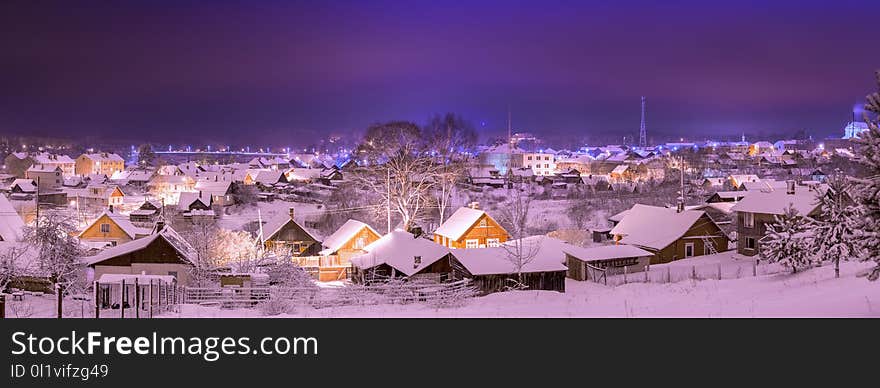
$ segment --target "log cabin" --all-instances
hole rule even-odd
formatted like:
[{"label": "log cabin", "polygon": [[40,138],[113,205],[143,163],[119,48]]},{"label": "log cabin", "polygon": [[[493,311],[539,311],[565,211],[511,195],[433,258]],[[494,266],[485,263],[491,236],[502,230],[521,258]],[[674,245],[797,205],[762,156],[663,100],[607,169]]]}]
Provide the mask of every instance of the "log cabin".
[{"label": "log cabin", "polygon": [[475,201],[468,207],[460,208],[434,231],[434,242],[447,247],[456,249],[475,248],[498,247],[509,239],[510,235],[503,227],[484,211],[478,209],[478,205]]},{"label": "log cabin", "polygon": [[290,206],[288,214],[276,218],[266,223],[263,227],[263,235],[265,236],[262,240],[266,249],[271,251],[288,254],[296,257],[301,256],[316,256],[321,249],[321,241],[316,237],[316,233],[308,230],[294,220],[295,209]]},{"label": "log cabin", "polygon": [[100,252],[97,255],[83,258],[85,265],[93,270],[93,278],[98,279],[105,274],[128,274],[167,275],[174,276],[178,283],[183,286],[190,285],[190,270],[193,266],[192,260],[195,256],[195,252],[192,246],[188,243],[170,226],[165,226],[164,222],[160,221],[149,236],[112,247]]},{"label": "log cabin", "polygon": [[364,252],[363,248],[382,237],[377,231],[367,224],[356,220],[350,219],[343,224],[338,230],[323,240],[323,248],[319,253],[322,258],[322,267],[338,266],[343,267],[349,267],[351,258],[363,254]]},{"label": "log cabin", "polygon": [[718,225],[702,210],[684,210],[682,206],[670,208],[637,204],[623,214],[622,218],[610,232],[617,243],[633,245],[654,253],[651,264],[659,264],[696,256],[707,255],[727,250],[729,240]]}]

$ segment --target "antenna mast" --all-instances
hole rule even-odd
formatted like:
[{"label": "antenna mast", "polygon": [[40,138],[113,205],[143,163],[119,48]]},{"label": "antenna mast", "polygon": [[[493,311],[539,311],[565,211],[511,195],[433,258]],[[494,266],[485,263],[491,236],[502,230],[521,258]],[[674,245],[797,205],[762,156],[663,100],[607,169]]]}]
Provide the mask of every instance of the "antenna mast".
[{"label": "antenna mast", "polygon": [[639,146],[643,148],[647,147],[646,124],[646,97],[642,95],[641,100],[641,118],[640,131]]}]

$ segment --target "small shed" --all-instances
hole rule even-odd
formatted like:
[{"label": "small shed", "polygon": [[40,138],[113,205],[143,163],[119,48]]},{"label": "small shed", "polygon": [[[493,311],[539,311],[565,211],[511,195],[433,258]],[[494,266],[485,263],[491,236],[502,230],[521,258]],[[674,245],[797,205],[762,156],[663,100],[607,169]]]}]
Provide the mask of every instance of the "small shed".
[{"label": "small shed", "polygon": [[596,274],[601,273],[609,275],[626,272],[642,272],[649,266],[653,253],[637,247],[628,245],[607,245],[585,248],[577,247],[566,251],[566,262],[568,269],[567,277],[580,281],[589,280],[597,281]]}]

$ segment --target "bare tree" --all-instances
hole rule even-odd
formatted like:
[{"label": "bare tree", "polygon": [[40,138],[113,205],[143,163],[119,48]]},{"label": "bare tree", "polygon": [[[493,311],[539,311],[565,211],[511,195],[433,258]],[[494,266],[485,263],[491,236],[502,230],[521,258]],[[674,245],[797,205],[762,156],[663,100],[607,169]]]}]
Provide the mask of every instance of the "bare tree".
[{"label": "bare tree", "polygon": [[18,277],[26,273],[26,268],[23,267],[20,261],[27,251],[27,246],[14,245],[12,246],[0,251],[0,292],[5,291],[10,284]]},{"label": "bare tree", "polygon": [[425,143],[421,137],[421,131],[417,125],[407,122],[392,122],[370,126],[364,139],[357,152],[370,167],[361,169],[355,175],[355,179],[359,184],[378,195],[386,205],[387,209],[398,214],[406,228],[411,227],[430,203],[430,193],[436,182],[437,167],[430,155],[426,152]]},{"label": "bare tree", "polygon": [[71,286],[80,282],[85,269],[80,259],[84,253],[78,241],[75,237],[77,228],[72,219],[56,214],[51,213],[36,219],[34,227],[25,227],[23,239],[35,252],[36,271],[46,277],[55,289],[63,293]]},{"label": "bare tree", "polygon": [[503,202],[500,210],[499,217],[502,224],[513,239],[502,245],[506,253],[506,258],[512,265],[514,270],[517,274],[518,280],[521,286],[523,282],[522,269],[533,261],[538,251],[538,241],[525,241],[527,230],[528,218],[531,207],[531,191],[527,185],[513,186],[507,190],[507,200]]},{"label": "bare tree", "polygon": [[193,248],[193,265],[190,269],[190,275],[195,282],[196,287],[203,287],[211,283],[212,275],[220,264],[219,258],[217,254],[217,248],[219,245],[219,229],[213,221],[204,219],[195,219],[192,226],[182,233],[183,237]]},{"label": "bare tree", "polygon": [[440,165],[436,174],[436,192],[435,197],[438,208],[440,223],[444,222],[446,210],[450,207],[457,186],[464,176],[465,164],[458,162],[450,162]]}]

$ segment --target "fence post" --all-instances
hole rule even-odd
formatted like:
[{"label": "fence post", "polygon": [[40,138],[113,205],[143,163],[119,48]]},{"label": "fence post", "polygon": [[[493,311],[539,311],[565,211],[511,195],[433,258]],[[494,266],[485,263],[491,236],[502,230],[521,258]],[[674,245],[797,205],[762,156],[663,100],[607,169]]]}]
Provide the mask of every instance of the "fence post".
[{"label": "fence post", "polygon": [[4,319],[5,317],[5,298],[6,298],[4,294],[0,294],[0,319]]},{"label": "fence post", "polygon": [[671,283],[671,268],[669,267],[667,267],[667,283]]},{"label": "fence post", "polygon": [[94,292],[95,314],[95,318],[100,318],[100,311],[99,294],[100,296],[99,287],[99,283],[95,280],[93,284]]},{"label": "fence post", "polygon": [[692,266],[691,280],[692,279],[696,279],[696,275],[695,266]]},{"label": "fence post", "polygon": [[134,302],[135,310],[135,318],[139,318],[139,311],[141,306],[140,303],[141,295],[140,291],[138,278],[136,276],[134,284],[135,294],[135,304]]},{"label": "fence post", "polygon": [[627,284],[627,277],[628,267],[626,266],[624,266],[624,284]]},{"label": "fence post", "polygon": [[722,267],[720,262],[718,265],[718,280],[721,280],[722,278]]},{"label": "fence post", "polygon": [[753,262],[753,277],[756,277],[757,275],[757,261]]},{"label": "fence post", "polygon": [[649,281],[649,274],[650,268],[651,267],[647,266],[645,268],[645,283],[648,283]]},{"label": "fence post", "polygon": [[121,286],[120,290],[121,294],[120,304],[120,318],[124,318],[125,298],[126,293],[125,290],[125,280],[121,278]]},{"label": "fence post", "polygon": [[153,319],[153,281],[154,280],[150,279],[149,284],[149,317]]},{"label": "fence post", "polygon": [[62,284],[56,283],[55,287],[57,300],[57,319],[61,319],[63,315],[62,309],[63,299],[63,290],[61,285]]}]

